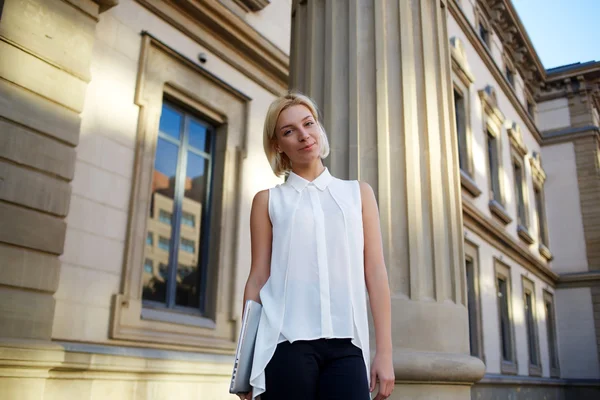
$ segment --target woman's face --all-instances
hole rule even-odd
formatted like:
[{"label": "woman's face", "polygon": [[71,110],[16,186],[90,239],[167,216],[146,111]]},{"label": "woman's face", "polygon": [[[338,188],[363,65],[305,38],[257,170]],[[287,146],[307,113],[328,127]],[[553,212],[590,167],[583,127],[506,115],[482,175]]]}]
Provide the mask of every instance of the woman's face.
[{"label": "woman's face", "polygon": [[275,149],[276,151],[285,153],[292,163],[292,165],[307,164],[313,161],[320,156],[321,129],[309,109],[302,105],[296,105],[286,109],[280,113],[276,126],[276,138]]}]

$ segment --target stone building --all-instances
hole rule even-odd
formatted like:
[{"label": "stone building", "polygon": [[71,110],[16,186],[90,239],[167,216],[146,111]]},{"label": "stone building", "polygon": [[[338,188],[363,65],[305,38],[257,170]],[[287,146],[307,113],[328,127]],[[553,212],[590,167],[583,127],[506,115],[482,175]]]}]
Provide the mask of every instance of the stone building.
[{"label": "stone building", "polygon": [[510,0],[339,0],[0,0],[0,399],[232,399],[227,390],[239,326],[243,287],[249,268],[249,211],[255,192],[278,183],[262,151],[262,122],[269,102],[292,87],[317,99],[333,149],[326,163],[336,177],[369,181],[378,197],[393,306],[394,361],[398,386],[392,398],[489,399],[597,399],[600,395],[600,62],[544,69]]}]

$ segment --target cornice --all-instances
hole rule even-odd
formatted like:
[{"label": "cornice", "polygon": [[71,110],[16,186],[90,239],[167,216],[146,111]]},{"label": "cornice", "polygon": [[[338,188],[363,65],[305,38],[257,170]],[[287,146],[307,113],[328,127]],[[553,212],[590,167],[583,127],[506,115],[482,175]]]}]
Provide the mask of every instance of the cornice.
[{"label": "cornice", "polygon": [[514,64],[519,71],[526,85],[531,89],[539,89],[541,83],[545,81],[546,72],[530,40],[526,31],[521,22],[519,17],[510,0],[478,0],[479,3],[486,7],[491,18],[491,22],[504,47],[507,48],[514,59]]},{"label": "cornice", "polygon": [[289,75],[289,56],[257,32],[248,24],[219,2],[208,0],[136,0],[141,4],[165,20],[191,38],[218,56],[261,86],[276,95],[281,95],[287,90]]},{"label": "cornice", "polygon": [[504,74],[494,60],[486,47],[482,43],[473,27],[468,20],[464,13],[455,1],[448,1],[449,10],[452,16],[454,17],[462,31],[476,51],[496,81],[499,86],[511,103],[538,144],[542,145],[542,136],[539,131],[532,118],[528,113],[524,106],[518,99],[514,90],[510,85],[504,76]]}]

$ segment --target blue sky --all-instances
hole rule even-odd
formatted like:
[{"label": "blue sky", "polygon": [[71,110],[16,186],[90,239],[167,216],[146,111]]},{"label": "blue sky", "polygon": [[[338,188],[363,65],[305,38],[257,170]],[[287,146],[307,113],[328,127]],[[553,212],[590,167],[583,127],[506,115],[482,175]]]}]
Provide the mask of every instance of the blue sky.
[{"label": "blue sky", "polygon": [[562,65],[578,62],[584,62],[593,60],[600,61],[600,25],[598,21],[600,16],[600,0],[512,0],[516,9],[543,64],[546,69]]}]

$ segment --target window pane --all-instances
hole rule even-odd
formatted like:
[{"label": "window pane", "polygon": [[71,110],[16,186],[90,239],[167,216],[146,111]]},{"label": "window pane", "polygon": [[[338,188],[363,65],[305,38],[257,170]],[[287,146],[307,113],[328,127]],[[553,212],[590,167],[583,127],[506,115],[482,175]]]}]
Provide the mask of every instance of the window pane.
[{"label": "window pane", "polygon": [[146,248],[146,258],[152,261],[154,265],[160,265],[158,269],[153,270],[153,274],[145,276],[143,284],[143,299],[166,303],[166,284],[168,275],[169,253],[172,231],[172,220],[179,147],[159,137],[157,141],[157,145],[152,184],[151,204],[148,222],[148,235],[155,235],[159,238]]},{"label": "window pane", "polygon": [[517,203],[517,209],[518,223],[523,226],[526,226],[525,209],[523,187],[523,172],[520,164],[516,163],[515,162],[514,167],[515,191]]},{"label": "window pane", "polygon": [[209,137],[206,126],[203,125],[194,120],[190,120],[188,130],[188,142],[190,146],[198,150],[208,153],[210,144],[209,141]]},{"label": "window pane", "polygon": [[150,232],[148,232],[146,240],[146,244],[150,246],[154,245],[153,244],[153,234]]},{"label": "window pane", "polygon": [[456,90],[454,90],[455,114],[457,134],[458,143],[458,147],[459,163],[460,167],[463,171],[468,172],[467,163],[468,159],[467,154],[467,143],[465,117],[466,112],[465,103],[464,97]]},{"label": "window pane", "polygon": [[512,343],[509,313],[508,306],[508,297],[507,282],[503,279],[498,278],[498,300],[500,305],[499,309],[500,315],[500,328],[502,351],[502,357],[504,361],[512,362]]},{"label": "window pane", "polygon": [[502,203],[500,193],[499,177],[497,141],[494,135],[488,132],[488,162],[490,177],[491,188],[493,196],[493,199],[497,201],[498,203]]},{"label": "window pane", "polygon": [[188,226],[192,228],[196,227],[195,226],[195,216],[192,214],[185,212],[183,212],[182,215],[182,219],[181,221],[182,225]]},{"label": "window pane", "polygon": [[185,186],[182,215],[186,216],[185,220],[195,222],[191,225],[186,223],[186,229],[181,229],[181,242],[179,254],[179,264],[177,274],[177,287],[176,304],[180,306],[193,307],[199,307],[200,284],[202,277],[202,245],[203,241],[208,239],[208,235],[202,224],[202,218],[206,211],[206,203],[208,199],[208,192],[209,184],[208,180],[209,160],[194,153],[188,151],[187,160]]},{"label": "window pane", "polygon": [[547,235],[546,234],[546,229],[544,211],[542,196],[539,188],[534,189],[536,208],[538,220],[538,228],[539,242],[542,244],[547,245],[546,240]]},{"label": "window pane", "polygon": [[551,368],[558,368],[558,361],[556,337],[555,327],[554,314],[553,306],[551,302],[545,302],[546,316],[546,321],[548,336],[549,355]]},{"label": "window pane", "polygon": [[526,320],[526,324],[528,340],[528,349],[530,364],[533,365],[538,365],[536,346],[535,323],[533,315],[533,306],[532,297],[530,293],[526,293],[525,296]]},{"label": "window pane", "polygon": [[168,106],[164,105],[162,111],[160,120],[159,131],[164,134],[168,135],[174,138],[179,140],[180,136],[182,119],[182,115],[173,109]]},{"label": "window pane", "polygon": [[477,320],[477,313],[476,294],[474,270],[473,260],[466,260],[467,293],[469,325],[470,345],[470,352],[472,356],[482,357],[479,353],[479,332]]}]

